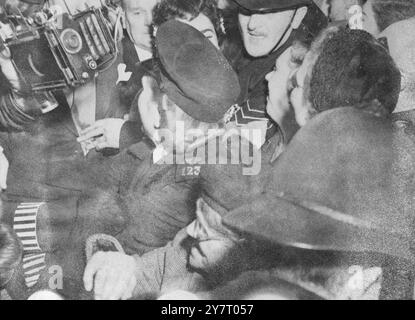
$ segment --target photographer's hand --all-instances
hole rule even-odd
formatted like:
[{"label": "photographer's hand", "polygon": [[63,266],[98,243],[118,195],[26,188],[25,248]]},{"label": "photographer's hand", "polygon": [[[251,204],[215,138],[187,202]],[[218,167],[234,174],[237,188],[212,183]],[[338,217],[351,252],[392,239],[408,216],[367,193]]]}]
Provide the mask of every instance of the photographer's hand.
[{"label": "photographer's hand", "polygon": [[90,142],[97,150],[101,150],[109,148],[119,149],[120,145],[120,136],[122,127],[126,121],[122,119],[116,119],[110,118],[108,119],[98,120],[95,124],[81,132],[81,136],[76,140],[81,143]]},{"label": "photographer's hand", "polygon": [[2,190],[6,190],[7,188],[7,177],[8,173],[9,163],[5,155],[4,154],[3,149],[0,145],[0,189]]},{"label": "photographer's hand", "polygon": [[135,273],[136,267],[136,263],[133,257],[121,253],[109,252],[97,252],[91,259],[87,265],[83,277],[85,289],[88,291],[94,290],[95,300],[126,300],[133,297],[133,293],[137,283],[137,279]]}]

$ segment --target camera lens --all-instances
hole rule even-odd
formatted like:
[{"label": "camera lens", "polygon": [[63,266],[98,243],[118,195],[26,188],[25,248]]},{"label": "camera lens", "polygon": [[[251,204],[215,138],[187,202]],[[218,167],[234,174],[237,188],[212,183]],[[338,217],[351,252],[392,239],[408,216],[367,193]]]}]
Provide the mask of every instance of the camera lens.
[{"label": "camera lens", "polygon": [[61,40],[66,51],[72,54],[76,54],[77,53],[82,49],[82,39],[79,33],[73,29],[67,29],[62,32],[61,36]]}]

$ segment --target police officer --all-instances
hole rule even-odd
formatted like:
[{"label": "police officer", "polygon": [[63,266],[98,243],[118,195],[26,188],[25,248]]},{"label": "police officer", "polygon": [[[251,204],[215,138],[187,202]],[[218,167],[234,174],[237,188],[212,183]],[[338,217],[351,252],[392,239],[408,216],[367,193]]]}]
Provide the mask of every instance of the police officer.
[{"label": "police officer", "polygon": [[[250,62],[237,65],[237,70],[239,74],[241,85],[241,95],[239,99],[237,111],[233,120],[240,126],[248,125],[263,129],[265,141],[265,132],[268,132],[268,138],[275,132],[275,128],[265,112],[267,91],[265,77],[274,67],[275,61],[285,50],[291,46],[294,40],[310,41],[326,25],[327,21],[325,16],[313,1],[305,0],[290,1],[286,0],[266,0],[262,1],[250,0],[233,0],[237,7],[239,24],[246,53],[249,57]],[[290,132],[284,132],[287,141],[298,128],[293,120]]]}]

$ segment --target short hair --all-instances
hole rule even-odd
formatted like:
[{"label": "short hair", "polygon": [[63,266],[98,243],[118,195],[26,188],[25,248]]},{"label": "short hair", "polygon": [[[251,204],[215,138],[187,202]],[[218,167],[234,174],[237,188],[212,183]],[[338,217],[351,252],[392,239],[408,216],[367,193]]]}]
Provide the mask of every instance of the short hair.
[{"label": "short hair", "polygon": [[401,86],[401,74],[389,53],[372,35],[362,30],[351,30],[345,27],[339,26],[326,29],[312,46],[316,59],[312,69],[311,74],[307,80],[309,99],[315,109],[319,112],[343,106],[356,106],[378,101],[387,113],[392,113],[396,107],[399,97]]},{"label": "short hair", "polygon": [[[375,19],[379,28],[381,32],[394,23],[400,21],[408,19],[415,16],[415,0],[373,0],[373,10],[375,15]],[[363,4],[367,2],[367,0],[362,0]]]},{"label": "short hair", "polygon": [[10,227],[0,224],[0,289],[6,286],[8,281],[10,281],[12,277],[14,272],[19,265],[21,261],[22,253],[22,247],[17,237]]},{"label": "short hair", "polygon": [[153,23],[155,26],[159,26],[166,22],[177,18],[184,19],[188,19],[192,20],[199,16],[199,14],[204,14],[210,19],[219,38],[222,34],[221,27],[221,21],[216,0],[161,0],[156,6],[153,11]]}]

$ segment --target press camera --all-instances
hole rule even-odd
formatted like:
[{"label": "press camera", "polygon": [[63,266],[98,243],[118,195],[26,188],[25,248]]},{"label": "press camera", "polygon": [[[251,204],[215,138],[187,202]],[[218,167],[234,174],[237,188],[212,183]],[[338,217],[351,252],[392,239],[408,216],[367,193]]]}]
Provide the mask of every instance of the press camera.
[{"label": "press camera", "polygon": [[25,86],[33,92],[51,91],[69,87],[78,87],[92,79],[96,73],[110,66],[117,56],[116,37],[114,29],[109,21],[109,10],[114,9],[110,0],[101,8],[92,7],[76,14],[65,13],[57,15],[49,9],[43,8],[29,17],[14,13],[7,12],[7,8],[1,8],[0,21],[0,52],[8,52]]}]

